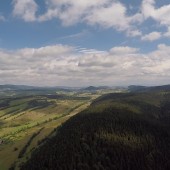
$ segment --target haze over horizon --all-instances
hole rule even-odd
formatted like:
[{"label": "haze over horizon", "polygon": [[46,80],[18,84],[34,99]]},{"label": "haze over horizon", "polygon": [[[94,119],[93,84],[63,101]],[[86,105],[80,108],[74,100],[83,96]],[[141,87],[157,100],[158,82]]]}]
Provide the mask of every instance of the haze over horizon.
[{"label": "haze over horizon", "polygon": [[0,8],[0,84],[11,84],[41,86],[66,86],[83,87],[91,85],[96,86],[108,85],[109,86],[124,86],[133,84],[138,85],[157,85],[170,84],[170,2],[167,0],[162,1],[150,0],[135,1],[111,0],[81,0],[77,1],[73,0],[44,0],[40,1],[36,0],[2,0]]}]

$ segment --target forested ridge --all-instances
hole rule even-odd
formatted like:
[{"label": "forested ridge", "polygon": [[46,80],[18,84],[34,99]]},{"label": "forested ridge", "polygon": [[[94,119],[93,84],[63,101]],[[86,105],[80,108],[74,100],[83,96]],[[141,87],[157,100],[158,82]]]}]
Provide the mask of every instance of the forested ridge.
[{"label": "forested ridge", "polygon": [[95,100],[89,108],[70,119],[59,128],[56,130],[56,135],[45,142],[45,144],[37,148],[33,153],[30,160],[28,160],[25,164],[21,166],[21,170],[55,170],[53,169],[62,170],[170,170],[170,94],[167,90],[166,92],[125,93],[119,94],[107,94]]}]

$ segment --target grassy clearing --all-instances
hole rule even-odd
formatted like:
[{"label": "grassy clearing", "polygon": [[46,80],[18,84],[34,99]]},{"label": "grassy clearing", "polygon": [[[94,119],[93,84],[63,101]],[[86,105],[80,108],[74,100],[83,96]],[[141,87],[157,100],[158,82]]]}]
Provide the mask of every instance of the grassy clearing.
[{"label": "grassy clearing", "polygon": [[[37,147],[39,142],[51,135],[54,130],[55,129],[71,117],[83,110],[90,104],[90,100],[78,100],[76,97],[76,100],[71,98],[73,94],[69,94],[69,98],[59,99],[50,99],[43,96],[41,100],[41,96],[37,97],[33,97],[14,99],[11,98],[9,102],[9,107],[4,109],[0,110],[0,139],[4,139],[4,143],[0,145],[0,170],[7,170],[15,161],[16,167],[17,170],[20,163],[25,161],[30,155],[33,150]],[[22,158],[18,159],[18,156],[21,150],[27,145],[24,153]],[[28,145],[27,144],[34,133],[36,133],[42,128],[43,128],[41,132],[34,136],[31,140]],[[89,97],[92,99],[97,97],[95,96],[85,95],[82,97]],[[43,107],[37,107],[37,104],[43,105]],[[33,105],[29,105],[31,101],[34,101]],[[38,99],[38,102],[35,103],[35,99]],[[53,103],[47,106],[46,103]],[[44,100],[45,102],[45,107],[44,107]],[[43,102],[39,102],[39,101],[43,101]]]}]

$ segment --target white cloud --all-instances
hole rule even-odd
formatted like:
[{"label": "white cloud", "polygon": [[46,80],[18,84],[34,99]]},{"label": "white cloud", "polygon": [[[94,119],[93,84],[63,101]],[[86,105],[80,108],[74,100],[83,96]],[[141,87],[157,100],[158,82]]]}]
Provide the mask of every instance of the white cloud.
[{"label": "white cloud", "polygon": [[[149,17],[150,18],[157,22],[158,24],[167,28],[167,32],[163,33],[162,32],[162,37],[169,37],[170,35],[170,14],[169,16],[170,12],[170,4],[165,5],[158,7],[156,7],[156,1],[154,0],[143,0],[142,3],[142,5],[141,10],[143,15],[146,21]],[[155,35],[151,35],[157,39],[159,39],[160,34],[155,32]]]},{"label": "white cloud", "polygon": [[137,30],[128,30],[126,34],[127,34],[128,37],[133,37],[142,36],[142,32],[136,29]]},{"label": "white cloud", "polygon": [[18,50],[17,53],[18,54],[22,56],[27,57],[28,55],[28,58],[31,54],[31,56],[40,57],[53,57],[66,54],[69,53],[69,54],[73,51],[73,47],[67,46],[66,45],[64,46],[60,44],[56,45],[43,47],[36,49],[25,48],[25,49]]},{"label": "white cloud", "polygon": [[117,55],[124,54],[131,54],[135,53],[139,51],[139,49],[126,46],[121,46],[123,47],[114,47],[110,49],[110,53],[115,54],[119,54]]},{"label": "white cloud", "polygon": [[[77,1],[73,0],[45,0],[45,7],[46,11],[42,14],[38,14],[39,10],[42,7],[37,4],[35,0],[13,0],[14,9],[13,10],[13,15],[22,19],[27,22],[33,22],[31,21],[42,22],[47,21],[53,19],[57,19],[61,21],[62,25],[67,26],[74,25],[80,23],[85,23],[89,25],[94,26],[98,25],[106,29],[108,28],[112,28],[116,30],[125,32],[128,37],[133,37],[142,36],[142,32],[139,27],[145,21],[150,18],[154,20],[162,26],[169,28],[170,26],[170,4],[159,7],[156,6],[156,0],[143,0],[141,4],[140,10],[136,11],[136,13],[129,15],[131,8],[129,8],[119,1],[113,0],[81,0]],[[169,37],[169,31],[161,34],[165,37]],[[156,26],[153,32],[157,32]],[[153,36],[158,37],[156,34]]]},{"label": "white cloud", "polygon": [[161,32],[152,32],[150,33],[145,35],[140,38],[144,41],[154,41],[160,39],[162,36]]},{"label": "white cloud", "polygon": [[129,22],[126,18],[126,9],[122,4],[115,2],[117,3],[114,3],[110,6],[105,7],[103,6],[99,8],[97,8],[90,12],[90,14],[85,18],[88,23],[93,25],[96,24],[100,25],[104,27],[117,27],[117,29],[124,30],[126,30],[129,26]]},{"label": "white cloud", "polygon": [[[55,0],[46,0],[48,8],[47,12],[48,14],[49,10],[51,11],[58,11],[57,17],[62,20],[63,24],[68,25],[73,24],[79,22],[80,22],[81,19],[85,17],[83,16],[86,15],[92,10],[101,6],[106,5],[113,0],[92,0],[94,1],[89,0],[83,1],[85,0],[74,1],[76,0],[59,0],[61,1]],[[51,15],[51,19],[53,17],[55,17]],[[46,19],[48,19],[47,17]]]},{"label": "white cloud", "polygon": [[156,1],[154,0],[143,0],[142,5],[142,12],[145,18],[148,19],[146,18],[151,18],[159,22],[161,25],[170,26],[170,4],[162,6],[158,8],[156,8]]},{"label": "white cloud", "polygon": [[38,11],[38,6],[35,0],[13,0],[14,7],[13,12],[14,15],[23,19],[27,22],[36,21],[40,22],[50,20],[54,18],[61,20],[62,24],[65,26],[67,26],[79,23],[85,23],[89,25],[99,25],[105,28],[113,28],[119,31],[126,31],[128,36],[138,36],[142,33],[136,28],[136,24],[143,22],[143,17],[141,13],[137,13],[133,15],[129,16],[127,14],[127,10],[126,6],[119,2],[114,0],[81,0],[77,1],[73,0],[46,0],[46,9],[47,9],[45,13],[41,15],[36,15]]},{"label": "white cloud", "polygon": [[77,50],[81,53],[83,53],[86,54],[84,53],[89,54],[97,54],[106,53],[106,51],[102,51],[94,49],[81,48]]},{"label": "white cloud", "polygon": [[96,8],[90,12],[89,13],[85,18],[84,20],[89,24],[92,25],[97,25],[101,26],[105,28],[111,28],[111,27],[116,29],[119,31],[126,31],[128,36],[137,36],[141,35],[141,32],[132,24],[135,23],[141,23],[142,21],[142,15],[138,13],[131,16],[128,16],[127,13],[127,9],[122,3],[118,2],[114,1],[116,2],[113,2],[109,5]]},{"label": "white cloud", "polygon": [[165,38],[166,37],[170,37],[170,26],[169,26],[166,33],[164,33]]},{"label": "white cloud", "polygon": [[145,68],[147,71],[149,75],[157,75],[167,78],[167,79],[169,82],[168,78],[170,75],[169,73],[170,69],[170,57],[169,59],[170,51],[170,46],[168,46],[164,44],[160,44],[159,46],[158,44],[158,48],[157,50],[152,52],[151,54],[150,52],[150,58],[151,62],[150,65],[146,66]]},{"label": "white cloud", "polygon": [[13,11],[13,15],[21,18],[25,21],[28,22],[37,20],[36,19],[36,13],[38,9],[38,6],[34,0],[13,0],[14,7]]},{"label": "white cloud", "polygon": [[94,49],[89,50],[92,53],[88,53],[88,49],[84,49],[85,51],[79,49],[69,46],[59,44],[59,45],[48,46],[35,49],[33,48],[27,48],[14,51],[0,50],[0,84],[10,83],[17,84],[48,85],[52,85],[83,86],[92,84],[95,85],[122,85],[140,83],[151,84],[155,83],[164,84],[170,81],[169,76],[170,78],[170,57],[170,47],[164,44],[160,44],[156,50],[150,53],[146,54],[139,53],[139,49],[126,46],[114,47],[108,51],[102,52],[98,51]]}]

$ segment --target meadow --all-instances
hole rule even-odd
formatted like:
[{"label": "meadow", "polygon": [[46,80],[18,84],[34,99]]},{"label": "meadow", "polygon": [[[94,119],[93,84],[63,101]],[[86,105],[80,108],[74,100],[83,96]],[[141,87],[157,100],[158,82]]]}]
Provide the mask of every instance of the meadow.
[{"label": "meadow", "polygon": [[55,92],[49,94],[44,92],[39,94],[35,93],[24,93],[19,91],[19,93],[11,96],[7,95],[1,96],[0,101],[0,139],[2,143],[0,145],[0,169],[3,170],[9,169],[14,163],[16,166],[16,170],[18,165],[27,160],[30,156],[32,152],[36,148],[45,140],[46,140],[52,136],[56,128],[61,125],[67,120],[74,115],[80,112],[89,106],[92,100],[99,96],[100,94],[68,92],[61,91]]}]

